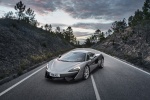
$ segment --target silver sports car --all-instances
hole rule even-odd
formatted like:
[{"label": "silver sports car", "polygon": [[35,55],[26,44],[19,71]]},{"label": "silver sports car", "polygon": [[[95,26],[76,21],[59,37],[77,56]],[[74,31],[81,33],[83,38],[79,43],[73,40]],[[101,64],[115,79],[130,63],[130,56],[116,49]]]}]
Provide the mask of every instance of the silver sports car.
[{"label": "silver sports car", "polygon": [[68,81],[80,79],[84,79],[85,80],[89,78],[90,74],[96,67],[103,68],[104,66],[104,56],[101,54],[96,54],[92,52],[84,50],[73,50],[75,51],[71,51],[62,55],[57,58],[50,61],[47,65],[45,75],[46,78],[54,79],[55,78],[63,78],[67,80]]}]

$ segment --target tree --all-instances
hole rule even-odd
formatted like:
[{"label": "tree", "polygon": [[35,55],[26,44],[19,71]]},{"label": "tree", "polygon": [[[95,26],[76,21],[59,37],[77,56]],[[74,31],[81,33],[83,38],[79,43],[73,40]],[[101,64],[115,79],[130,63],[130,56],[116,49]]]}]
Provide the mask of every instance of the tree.
[{"label": "tree", "polygon": [[125,19],[124,19],[120,21],[114,21],[116,22],[112,23],[112,27],[110,28],[112,28],[114,32],[112,42],[113,40],[113,46],[116,38],[116,33],[119,33],[122,38],[122,31],[123,33],[127,26]]},{"label": "tree", "polygon": [[4,18],[9,19],[13,19],[14,18],[13,13],[14,12],[10,11],[9,12],[4,14]]},{"label": "tree", "polygon": [[65,40],[74,45],[78,43],[77,42],[76,38],[73,34],[73,29],[69,26],[65,31],[63,28],[63,31],[61,35],[62,35],[62,38],[63,36]]},{"label": "tree", "polygon": [[138,9],[137,12],[136,10],[134,16],[130,16],[128,19],[128,25],[130,26],[134,26],[141,22],[144,18],[144,13]]},{"label": "tree", "polygon": [[73,44],[76,45],[77,45],[77,40],[75,36],[73,39]]},{"label": "tree", "polygon": [[124,32],[124,31],[127,26],[125,19],[125,18],[121,21],[114,21],[116,22],[112,23],[112,27],[110,28],[112,28],[114,32],[120,32],[118,33]]},{"label": "tree", "polygon": [[58,27],[60,26],[56,27],[55,32],[56,30],[56,34],[60,34],[61,32],[60,31],[60,27]]},{"label": "tree", "polygon": [[95,42],[98,42],[100,40],[100,36],[101,32],[99,29],[97,29],[94,34]]},{"label": "tree", "polygon": [[67,40],[71,43],[73,43],[73,39],[74,37],[72,28],[69,26],[66,30],[66,32],[68,36]]},{"label": "tree", "polygon": [[23,1],[21,1],[17,3],[14,8],[15,8],[16,11],[17,9],[17,14],[19,18],[19,20],[23,19],[24,15],[23,11],[24,13],[26,6],[21,2]]},{"label": "tree", "polygon": [[40,23],[36,20],[32,20],[30,23],[31,25],[36,26],[36,27],[40,25]]},{"label": "tree", "polygon": [[66,34],[67,36],[66,31],[64,28],[62,34],[64,39],[68,38],[67,37]]},{"label": "tree", "polygon": [[41,26],[42,31],[43,30],[43,26]]},{"label": "tree", "polygon": [[59,26],[57,27],[56,27],[55,31],[57,36],[58,36],[63,39],[64,37],[62,32],[61,31]]},{"label": "tree", "polygon": [[133,26],[137,25],[139,23],[143,20],[144,14],[143,16],[143,12],[138,9],[139,10],[135,11],[135,14],[133,18],[132,25]]},{"label": "tree", "polygon": [[100,33],[99,37],[99,41],[103,41],[105,39],[104,34],[104,32]]},{"label": "tree", "polygon": [[50,25],[52,24],[48,25],[48,31],[51,32],[52,32],[52,25]]},{"label": "tree", "polygon": [[128,25],[130,26],[134,25],[132,24],[133,18],[133,16],[130,16],[128,19]]},{"label": "tree", "polygon": [[110,28],[107,33],[108,33],[107,37],[108,36],[112,33],[112,30]]},{"label": "tree", "polygon": [[84,44],[89,47],[92,45],[92,44],[89,38],[87,38]]},{"label": "tree", "polygon": [[26,22],[29,23],[35,22],[35,16],[34,11],[30,8],[28,8],[25,13],[26,14],[25,19]]},{"label": "tree", "polygon": [[96,39],[95,35],[93,35],[89,38],[91,43],[95,43],[95,37]]},{"label": "tree", "polygon": [[94,38],[93,36],[89,39],[94,39],[95,44],[96,43],[103,40],[105,37],[104,38],[104,34],[105,33],[101,32],[101,30],[97,29],[94,34]]},{"label": "tree", "polygon": [[145,20],[149,20],[150,18],[150,0],[146,0],[144,3],[144,6],[142,7],[143,11],[144,17]]},{"label": "tree", "polygon": [[48,31],[48,24],[44,24],[46,25],[44,26],[46,31]]}]

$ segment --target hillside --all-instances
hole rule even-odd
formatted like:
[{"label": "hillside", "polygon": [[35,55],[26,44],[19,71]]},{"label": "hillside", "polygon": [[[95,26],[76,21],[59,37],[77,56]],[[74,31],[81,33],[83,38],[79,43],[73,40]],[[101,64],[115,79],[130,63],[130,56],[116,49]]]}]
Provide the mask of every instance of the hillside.
[{"label": "hillside", "polygon": [[14,73],[21,74],[22,71],[36,64],[48,59],[53,56],[62,52],[70,49],[73,48],[69,43],[64,40],[63,40],[56,35],[46,31],[40,28],[37,28],[21,21],[14,20],[8,19],[0,19],[0,79],[1,79]]},{"label": "hillside", "polygon": [[[123,33],[114,33],[106,38],[105,40],[91,47],[102,51],[112,55],[130,62],[138,66],[144,68],[142,69],[146,69],[150,70],[150,22],[148,21],[144,21],[146,22],[141,22],[141,23],[133,27],[127,27]],[[114,44],[113,43],[112,39],[115,39]]]}]

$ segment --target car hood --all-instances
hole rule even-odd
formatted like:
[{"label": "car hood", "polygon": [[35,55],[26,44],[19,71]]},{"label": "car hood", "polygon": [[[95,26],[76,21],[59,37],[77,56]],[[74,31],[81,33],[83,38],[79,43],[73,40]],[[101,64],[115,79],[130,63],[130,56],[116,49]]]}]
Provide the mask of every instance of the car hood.
[{"label": "car hood", "polygon": [[49,72],[60,73],[67,72],[71,69],[75,67],[81,63],[83,62],[71,62],[59,61],[58,59],[54,59],[50,64],[49,62],[49,66],[48,70]]}]

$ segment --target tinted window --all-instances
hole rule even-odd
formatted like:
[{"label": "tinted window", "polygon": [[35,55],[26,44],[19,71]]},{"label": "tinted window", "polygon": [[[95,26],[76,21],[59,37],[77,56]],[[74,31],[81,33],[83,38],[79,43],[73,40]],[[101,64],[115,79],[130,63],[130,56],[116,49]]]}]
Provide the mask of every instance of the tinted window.
[{"label": "tinted window", "polygon": [[85,61],[85,58],[86,54],[81,52],[71,52],[67,53],[63,55],[58,59],[62,61],[75,62],[80,62]]},{"label": "tinted window", "polygon": [[87,61],[91,58],[89,57],[91,56],[87,55]]},{"label": "tinted window", "polygon": [[89,56],[92,57],[96,54],[89,52]]}]

